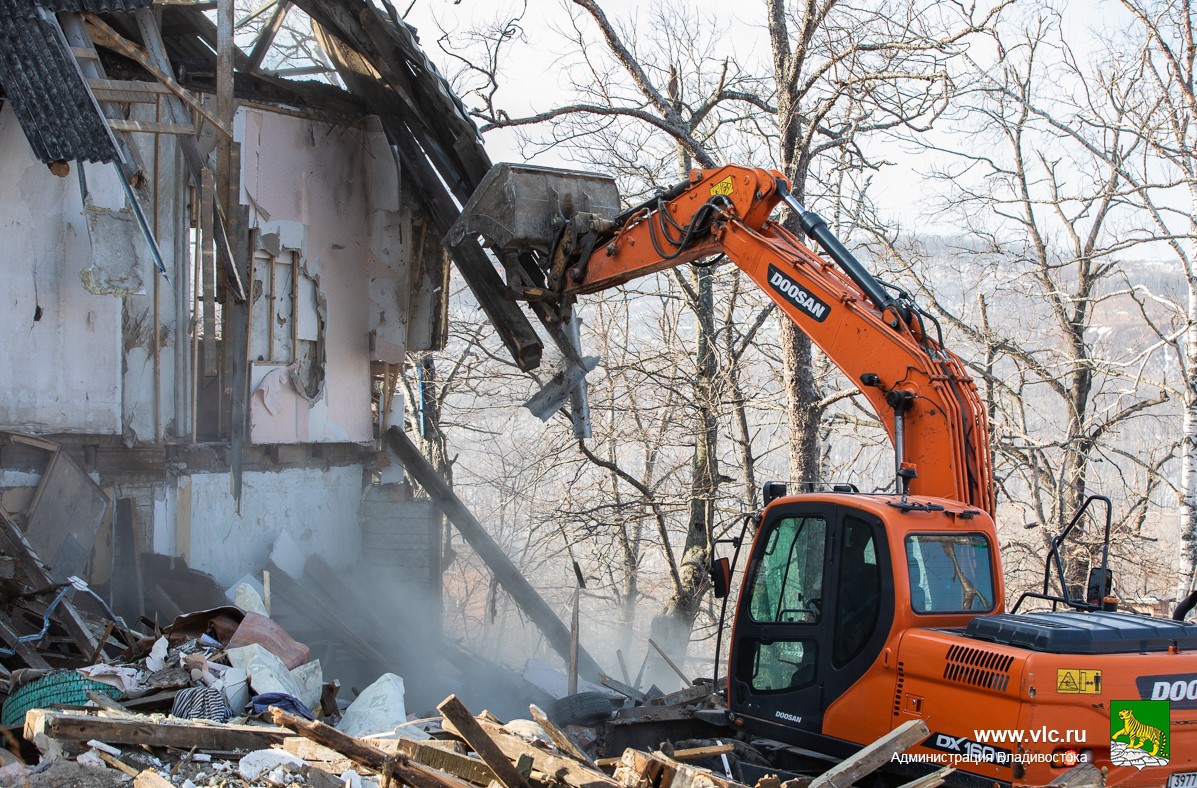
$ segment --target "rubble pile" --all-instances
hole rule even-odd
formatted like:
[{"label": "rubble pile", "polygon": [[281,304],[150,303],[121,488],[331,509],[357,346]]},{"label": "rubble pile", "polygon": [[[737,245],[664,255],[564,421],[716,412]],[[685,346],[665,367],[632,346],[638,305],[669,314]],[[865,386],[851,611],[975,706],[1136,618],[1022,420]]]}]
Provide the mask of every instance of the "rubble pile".
[{"label": "rubble pile", "polygon": [[[921,719],[908,722],[844,762],[828,764],[822,776],[800,776],[774,768],[767,745],[742,741],[715,724],[725,711],[709,679],[666,695],[654,686],[643,692],[602,674],[597,685],[531,660],[520,677],[525,697],[544,697],[548,712],[531,704],[528,718],[503,721],[486,711],[474,716],[454,693],[424,716],[407,714],[405,680],[386,671],[347,703],[338,680],[327,680],[320,660],[270,616],[254,582],[239,582],[225,594],[234,602],[179,615],[165,628],[143,615],[132,629],[77,577],[58,583],[8,513],[0,508],[0,695],[0,722],[8,733],[8,749],[0,748],[0,784],[35,788],[133,785],[137,788],[301,785],[360,788],[401,784],[421,788],[562,788],[814,788],[851,785],[889,763],[892,756],[925,739],[929,731]],[[198,574],[176,567],[180,589],[155,583],[160,604],[154,616],[197,596],[181,591]],[[1084,788],[1104,785],[1103,773],[1083,764],[1052,783]],[[924,788],[940,785],[953,769],[946,767],[907,784]]]}]

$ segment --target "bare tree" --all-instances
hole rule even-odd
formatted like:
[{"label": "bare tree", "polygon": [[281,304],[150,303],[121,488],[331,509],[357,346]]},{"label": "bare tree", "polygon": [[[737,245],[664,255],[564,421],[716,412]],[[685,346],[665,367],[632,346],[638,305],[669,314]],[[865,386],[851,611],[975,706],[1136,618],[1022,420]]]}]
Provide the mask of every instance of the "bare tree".
[{"label": "bare tree", "polygon": [[[1046,526],[1034,549],[1008,528],[1014,554],[1039,555],[1026,582],[1035,583],[1048,539],[1061,531],[1095,488],[1120,487],[1115,532],[1140,531],[1172,449],[1168,446],[1127,446],[1136,423],[1157,418],[1156,408],[1168,400],[1167,380],[1161,373],[1162,352],[1146,321],[1123,317],[1138,313],[1127,279],[1129,259],[1146,241],[1138,188],[1125,177],[1125,163],[1143,154],[1144,145],[1130,114],[1136,103],[1125,99],[1133,87],[1125,80],[1105,84],[1072,54],[1060,34],[1058,17],[1033,8],[1012,33],[995,30],[997,63],[975,62],[958,79],[970,85],[958,98],[951,120],[955,128],[972,130],[959,146],[937,145],[934,152],[951,157],[935,174],[945,205],[943,215],[961,229],[939,249],[927,251],[926,240],[900,249],[893,236],[879,237],[884,251],[917,276],[923,297],[976,352],[964,354],[986,386],[1003,518]],[[1068,583],[1079,586],[1099,556],[1100,525],[1097,521],[1069,562]],[[1058,112],[1050,118],[1037,109],[1050,103]]]},{"label": "bare tree", "polygon": [[[1006,3],[985,10],[944,5],[932,10],[925,3],[897,0],[858,7],[834,1],[788,4],[783,0],[768,0],[768,25],[773,64],[777,166],[790,178],[793,193],[801,201],[821,202],[839,180],[835,171],[873,169],[883,164],[866,153],[866,140],[873,135],[926,130],[948,105],[952,90],[945,64],[963,40],[986,29]],[[785,323],[781,329],[789,411],[791,477],[798,480],[820,480],[818,427],[827,403],[821,396],[814,373],[811,342],[794,324]],[[785,221],[786,228],[798,232],[797,217],[790,214]]]},{"label": "bare tree", "polygon": [[1157,234],[1184,280],[1184,296],[1175,305],[1173,329],[1160,334],[1175,344],[1180,366],[1183,414],[1179,452],[1182,465],[1180,483],[1181,557],[1177,589],[1179,597],[1191,592],[1197,582],[1197,93],[1197,43],[1194,36],[1196,10],[1190,0],[1155,2],[1151,0],[1121,0],[1135,22],[1129,36],[1113,42],[1121,48],[1126,71],[1140,75],[1136,87],[1140,93],[1131,126],[1141,132],[1152,156],[1135,172],[1129,172]]},{"label": "bare tree", "polygon": [[[442,38],[441,46],[460,63],[459,76],[485,130],[519,128],[532,151],[565,146],[577,160],[618,174],[625,191],[637,194],[684,176],[693,163],[706,167],[728,159],[784,169],[800,199],[809,197],[849,227],[855,211],[837,202],[851,173],[883,165],[864,152],[870,136],[917,132],[930,125],[946,106],[951,92],[945,64],[963,40],[988,25],[1002,5],[981,13],[899,0],[863,9],[834,1],[789,8],[779,0],[766,6],[773,70],[759,75],[718,44],[725,33],[717,20],[677,3],[656,8],[645,26],[613,22],[595,0],[574,0],[568,28],[575,99],[541,112],[514,118],[499,105],[501,52],[521,40],[519,19],[502,18],[469,40]],[[759,451],[740,370],[766,322],[781,339],[782,398],[789,435],[790,477],[807,480],[819,479],[819,422],[826,409],[847,395],[841,390],[820,391],[808,339],[787,321],[770,322],[771,306],[756,294],[747,295],[735,271],[729,278],[733,294],[720,312],[712,272],[700,269],[673,277],[667,287],[684,301],[694,319],[694,366],[689,396],[694,443],[690,469],[689,514],[679,555],[674,555],[667,527],[657,528],[672,588],[654,632],[676,652],[683,650],[706,588],[705,572],[721,500],[720,435],[731,434],[740,478],[749,497],[755,495]],[[649,500],[647,481],[592,447],[580,446],[585,456]]]}]

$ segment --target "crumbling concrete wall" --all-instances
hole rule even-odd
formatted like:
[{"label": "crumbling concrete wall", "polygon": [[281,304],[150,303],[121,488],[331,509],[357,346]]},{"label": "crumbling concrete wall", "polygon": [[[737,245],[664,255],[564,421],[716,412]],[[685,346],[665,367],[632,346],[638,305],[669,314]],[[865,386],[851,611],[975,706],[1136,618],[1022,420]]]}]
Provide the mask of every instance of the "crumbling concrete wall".
[{"label": "crumbling concrete wall", "polygon": [[[181,293],[158,276],[149,247],[134,217],[114,166],[71,163],[67,177],[57,177],[34,157],[10,107],[0,110],[0,182],[15,186],[0,193],[0,236],[5,244],[0,260],[0,278],[6,285],[0,317],[0,380],[0,426],[46,433],[121,434],[130,442],[151,442],[163,435],[185,434],[186,425],[175,415],[188,401],[175,390],[176,370],[185,368],[186,342],[177,346],[178,314],[186,313],[187,227],[185,214],[187,199],[174,142],[170,137],[160,138],[158,156],[153,155],[153,139],[144,134],[138,144],[149,171],[143,191],[158,198],[148,216],[157,223],[157,239],[173,283],[185,283]],[[154,318],[154,290],[158,291],[156,324]],[[156,177],[151,169],[155,161],[162,169]]]},{"label": "crumbling concrete wall", "polygon": [[239,112],[236,133],[242,142],[243,200],[251,207],[251,223],[262,241],[250,285],[254,315],[251,342],[251,438],[255,443],[366,442],[373,440],[369,360],[401,361],[406,350],[407,303],[395,295],[410,289],[399,222],[400,194],[397,164],[381,133],[358,127],[336,127],[322,122],[252,109]]},{"label": "crumbling concrete wall", "polygon": [[358,557],[360,546],[358,515],[362,491],[362,466],[353,465],[338,467],[282,470],[275,472],[248,472],[243,475],[244,490],[240,515],[236,514],[228,494],[229,474],[197,474],[180,479],[176,500],[174,543],[162,536],[154,542],[163,552],[182,556],[192,567],[211,574],[227,587],[246,574],[259,574],[282,534],[300,556],[320,555],[329,565],[342,568]]},{"label": "crumbling concrete wall", "polygon": [[[440,342],[446,267],[439,240],[427,225],[377,122],[342,126],[248,106],[237,113],[234,136],[241,145],[242,201],[250,210],[253,273],[245,284],[251,301],[249,445],[255,466],[244,473],[239,515],[230,492],[229,455],[214,429],[198,429],[198,444],[190,444],[192,408],[203,414],[230,406],[213,384],[200,397],[193,388],[192,336],[195,255],[191,195],[176,140],[169,135],[132,135],[146,169],[142,201],[170,275],[169,283],[157,273],[113,165],[72,165],[68,177],[60,179],[35,159],[9,107],[0,116],[0,210],[0,282],[0,426],[44,434],[77,433],[71,448],[111,496],[132,500],[135,549],[181,556],[226,584],[262,569],[280,535],[303,555],[318,554],[335,567],[358,559],[362,537],[359,524],[366,460],[341,453],[333,463],[297,444],[355,443],[365,457],[374,436],[370,362],[403,363],[408,351],[426,349]],[[0,489],[22,481],[5,476],[26,470],[0,468]],[[194,451],[183,462],[171,451],[182,446]],[[425,562],[435,543],[414,547]],[[129,463],[113,455],[123,442]],[[111,553],[111,538],[99,541]]]}]

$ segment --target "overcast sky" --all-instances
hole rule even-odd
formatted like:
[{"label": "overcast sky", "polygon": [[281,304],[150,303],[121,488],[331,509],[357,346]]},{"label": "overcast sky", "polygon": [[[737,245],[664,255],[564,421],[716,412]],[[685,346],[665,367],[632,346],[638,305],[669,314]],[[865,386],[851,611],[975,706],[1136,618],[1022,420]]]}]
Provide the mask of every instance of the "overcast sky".
[{"label": "overcast sky", "polygon": [[[569,98],[567,65],[571,48],[560,31],[569,28],[571,10],[580,17],[582,26],[592,32],[596,29],[590,17],[567,0],[529,0],[521,25],[524,40],[514,44],[502,68],[502,85],[495,102],[513,115],[547,110]],[[462,33],[496,19],[514,17],[524,5],[517,0],[416,0],[407,20],[418,28],[422,46],[448,77],[460,67],[442,53],[437,42],[443,28],[457,39]],[[916,156],[891,146],[875,153],[894,163],[875,174],[869,194],[884,214],[905,223],[930,222],[921,175],[936,163],[931,154],[923,152]],[[769,55],[764,0],[748,0],[734,4],[709,0],[674,0],[713,16],[715,24],[725,29],[726,46],[742,65],[759,73],[767,72]],[[1090,30],[1116,28],[1125,13],[1114,0],[1060,0],[1064,30],[1075,53],[1083,59],[1089,54],[1097,41]],[[655,7],[636,0],[598,0],[603,9],[618,26],[633,20],[646,24]],[[500,130],[483,136],[493,161],[523,161],[514,131]],[[538,164],[571,167],[559,153],[551,151],[534,159]],[[1012,18],[1029,7],[1019,4],[1009,12]]]}]

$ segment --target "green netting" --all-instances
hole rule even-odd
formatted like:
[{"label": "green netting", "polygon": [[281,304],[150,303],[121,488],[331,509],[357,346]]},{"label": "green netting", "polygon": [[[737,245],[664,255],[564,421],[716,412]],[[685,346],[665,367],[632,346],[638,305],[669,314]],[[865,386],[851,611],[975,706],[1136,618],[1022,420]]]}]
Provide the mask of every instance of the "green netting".
[{"label": "green netting", "polygon": [[87,693],[92,690],[115,698],[122,693],[119,689],[90,679],[72,670],[64,670],[40,678],[20,687],[10,694],[0,710],[0,725],[9,726],[23,724],[26,711],[36,708],[49,708],[71,705],[85,705],[88,701]]}]

